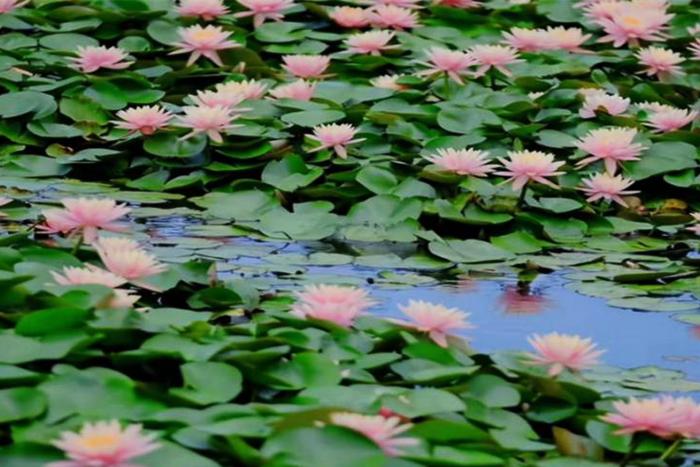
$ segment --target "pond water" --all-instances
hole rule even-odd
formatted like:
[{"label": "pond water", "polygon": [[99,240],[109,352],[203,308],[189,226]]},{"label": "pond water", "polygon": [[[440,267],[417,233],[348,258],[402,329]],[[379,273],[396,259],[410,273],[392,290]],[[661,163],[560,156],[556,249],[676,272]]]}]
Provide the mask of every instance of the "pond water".
[{"label": "pond water", "polygon": [[[626,368],[653,366],[682,371],[691,380],[700,382],[700,328],[675,320],[671,312],[643,312],[609,306],[604,299],[581,295],[571,289],[566,270],[540,275],[528,285],[520,283],[514,275],[507,274],[486,278],[446,278],[423,271],[351,265],[320,265],[303,260],[313,253],[335,254],[340,248],[327,243],[264,242],[242,237],[206,239],[192,235],[188,229],[200,223],[181,217],[147,220],[149,234],[156,245],[166,239],[201,239],[221,247],[198,250],[210,259],[218,254],[225,258],[216,259],[220,278],[245,278],[252,281],[268,282],[273,290],[294,290],[307,283],[346,283],[366,287],[379,303],[372,311],[380,316],[400,317],[398,305],[407,303],[410,299],[423,300],[461,309],[468,313],[475,327],[463,333],[479,351],[525,350],[529,348],[526,338],[533,333],[564,332],[590,337],[606,351],[603,359],[606,364]],[[372,254],[385,253],[386,246],[377,245]]]}]

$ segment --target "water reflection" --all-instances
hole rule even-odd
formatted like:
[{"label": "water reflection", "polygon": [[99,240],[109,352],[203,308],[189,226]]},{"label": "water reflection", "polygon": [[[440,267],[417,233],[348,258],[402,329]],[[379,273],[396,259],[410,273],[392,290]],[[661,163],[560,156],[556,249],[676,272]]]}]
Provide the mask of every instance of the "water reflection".
[{"label": "water reflection", "polygon": [[549,304],[549,300],[543,295],[537,291],[532,289],[531,285],[526,282],[519,281],[516,285],[506,285],[499,299],[499,303],[507,314],[520,315],[537,314],[546,310]]},{"label": "water reflection", "polygon": [[700,339],[700,325],[696,325],[696,326],[691,327],[691,332],[694,336],[695,338]]},{"label": "water reflection", "polygon": [[468,275],[461,275],[457,277],[457,279],[454,288],[456,292],[475,292],[478,291],[479,281],[472,277]]},{"label": "water reflection", "polygon": [[[428,301],[462,309],[471,314],[470,319],[477,327],[464,333],[477,349],[488,352],[502,350],[523,350],[528,348],[526,337],[535,333],[561,332],[590,337],[608,351],[603,359],[609,364],[629,368],[652,365],[684,371],[691,379],[700,380],[700,326],[692,326],[673,319],[672,314],[661,312],[639,312],[609,306],[604,299],[580,295],[567,287],[566,271],[540,275],[532,282],[520,280],[512,275],[477,277],[467,274],[446,279],[442,276],[437,284],[415,286],[393,285],[378,280],[380,272],[391,269],[350,265],[319,265],[281,261],[274,262],[300,272],[293,274],[275,274],[267,270],[266,265],[273,265],[264,251],[275,251],[275,257],[303,258],[314,252],[332,253],[336,251],[332,244],[317,242],[310,244],[295,242],[261,242],[243,237],[211,236],[205,234],[206,239],[219,241],[227,239],[241,249],[240,256],[229,260],[219,259],[221,276],[240,275],[240,269],[253,268],[255,278],[264,278],[260,283],[269,282],[271,289],[292,290],[304,283],[333,281],[365,285],[381,303],[374,311],[380,315],[396,318],[401,317],[397,306],[411,299]],[[197,237],[197,221],[161,219],[156,222],[147,222],[153,236],[160,238],[181,238],[190,235]],[[405,273],[430,274],[425,271],[394,270],[398,276]],[[367,247],[362,250],[379,254],[385,246],[377,245],[376,250]]]}]

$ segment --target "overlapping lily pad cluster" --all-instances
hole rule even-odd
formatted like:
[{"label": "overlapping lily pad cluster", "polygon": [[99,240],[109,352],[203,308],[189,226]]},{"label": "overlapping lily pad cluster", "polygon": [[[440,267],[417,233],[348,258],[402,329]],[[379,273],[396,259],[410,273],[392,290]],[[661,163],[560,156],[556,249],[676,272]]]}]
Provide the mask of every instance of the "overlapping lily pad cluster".
[{"label": "overlapping lily pad cluster", "polygon": [[[213,263],[191,261],[163,268],[135,244],[126,245],[133,252],[110,262],[109,249],[122,246],[106,237],[73,253],[31,241],[26,233],[3,238],[0,248],[4,330],[0,335],[0,422],[7,429],[0,455],[3,466],[119,466],[123,465],[212,467],[238,464],[250,466],[369,465],[403,467],[423,465],[538,465],[542,466],[615,465],[606,462],[676,462],[697,454],[700,406],[687,398],[651,397],[654,390],[698,390],[697,384],[682,381],[672,372],[639,369],[628,373],[598,365],[602,353],[589,339],[557,334],[532,337],[532,352],[483,355],[453,333],[470,327],[465,312],[415,300],[402,307],[406,321],[389,321],[366,314],[375,301],[361,288],[313,285],[298,293],[294,305],[290,297],[261,294],[245,280],[218,280],[212,273]],[[132,295],[116,286],[138,288],[141,295],[136,310],[120,299]]]},{"label": "overlapping lily pad cluster", "polygon": [[[700,406],[682,397],[647,398],[647,389],[668,389],[669,374],[624,373],[596,366],[601,353],[589,339],[565,335],[532,336],[533,354],[481,354],[453,334],[470,326],[463,311],[414,300],[402,307],[407,321],[391,322],[364,314],[374,302],[361,288],[310,286],[293,298],[269,294],[242,280],[219,280],[211,262],[181,259],[167,266],[126,234],[122,217],[178,213],[236,225],[202,226],[204,237],[249,234],[278,239],[416,243],[405,257],[384,255],[399,267],[440,270],[462,265],[506,263],[530,272],[585,264],[580,290],[656,309],[660,302],[645,293],[698,292],[696,260],[686,255],[697,243],[698,90],[700,86],[700,9],[685,1],[633,0],[556,1],[391,0],[341,3],[280,0],[0,0],[0,115],[2,203],[10,219],[34,224],[0,240],[0,277],[3,329],[0,333],[0,464],[7,466],[254,466],[540,465],[544,467],[682,462],[700,452]],[[599,278],[627,285],[601,289]],[[169,201],[168,208],[130,208]],[[44,206],[61,199],[62,208]]]},{"label": "overlapping lily pad cluster", "polygon": [[[155,1],[53,2],[7,2],[2,19],[3,83],[7,92],[0,97],[6,163],[39,165],[47,169],[54,163],[75,176],[103,172],[99,179],[142,190],[201,193],[202,187],[221,192],[252,190],[277,194],[273,203],[286,213],[273,234],[295,238],[342,236],[352,239],[416,240],[430,230],[447,237],[475,237],[525,227],[539,239],[578,244],[590,236],[619,232],[629,219],[670,235],[694,225],[692,195],[696,190],[697,143],[698,55],[698,9],[688,4],[657,1],[569,2],[439,2],[431,6],[408,0],[353,6],[271,0],[236,3]],[[234,209],[227,217],[243,221]]]}]

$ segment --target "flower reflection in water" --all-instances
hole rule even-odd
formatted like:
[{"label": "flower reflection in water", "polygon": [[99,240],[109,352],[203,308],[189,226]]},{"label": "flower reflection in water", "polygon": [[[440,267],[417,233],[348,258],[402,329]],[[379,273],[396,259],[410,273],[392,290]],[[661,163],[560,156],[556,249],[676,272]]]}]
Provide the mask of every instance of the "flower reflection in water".
[{"label": "flower reflection in water", "polygon": [[700,339],[700,325],[696,325],[691,327],[691,332],[695,338]]},{"label": "flower reflection in water", "polygon": [[499,302],[507,314],[536,314],[542,312],[550,304],[547,298],[531,288],[529,283],[523,282],[519,282],[515,285],[506,285],[499,299]]},{"label": "flower reflection in water", "polygon": [[478,290],[479,286],[479,281],[473,277],[467,274],[463,274],[457,277],[455,282],[453,285],[452,283],[450,288],[456,292],[474,292]]}]

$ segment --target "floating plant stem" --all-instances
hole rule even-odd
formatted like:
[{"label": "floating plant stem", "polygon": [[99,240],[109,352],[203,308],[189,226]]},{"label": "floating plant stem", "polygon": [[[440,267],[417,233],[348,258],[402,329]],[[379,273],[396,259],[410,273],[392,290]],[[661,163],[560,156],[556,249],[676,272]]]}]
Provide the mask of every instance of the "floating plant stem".
[{"label": "floating plant stem", "polygon": [[676,452],[682,443],[683,439],[682,438],[678,438],[666,449],[660,457],[659,460],[663,462],[672,457]]}]

